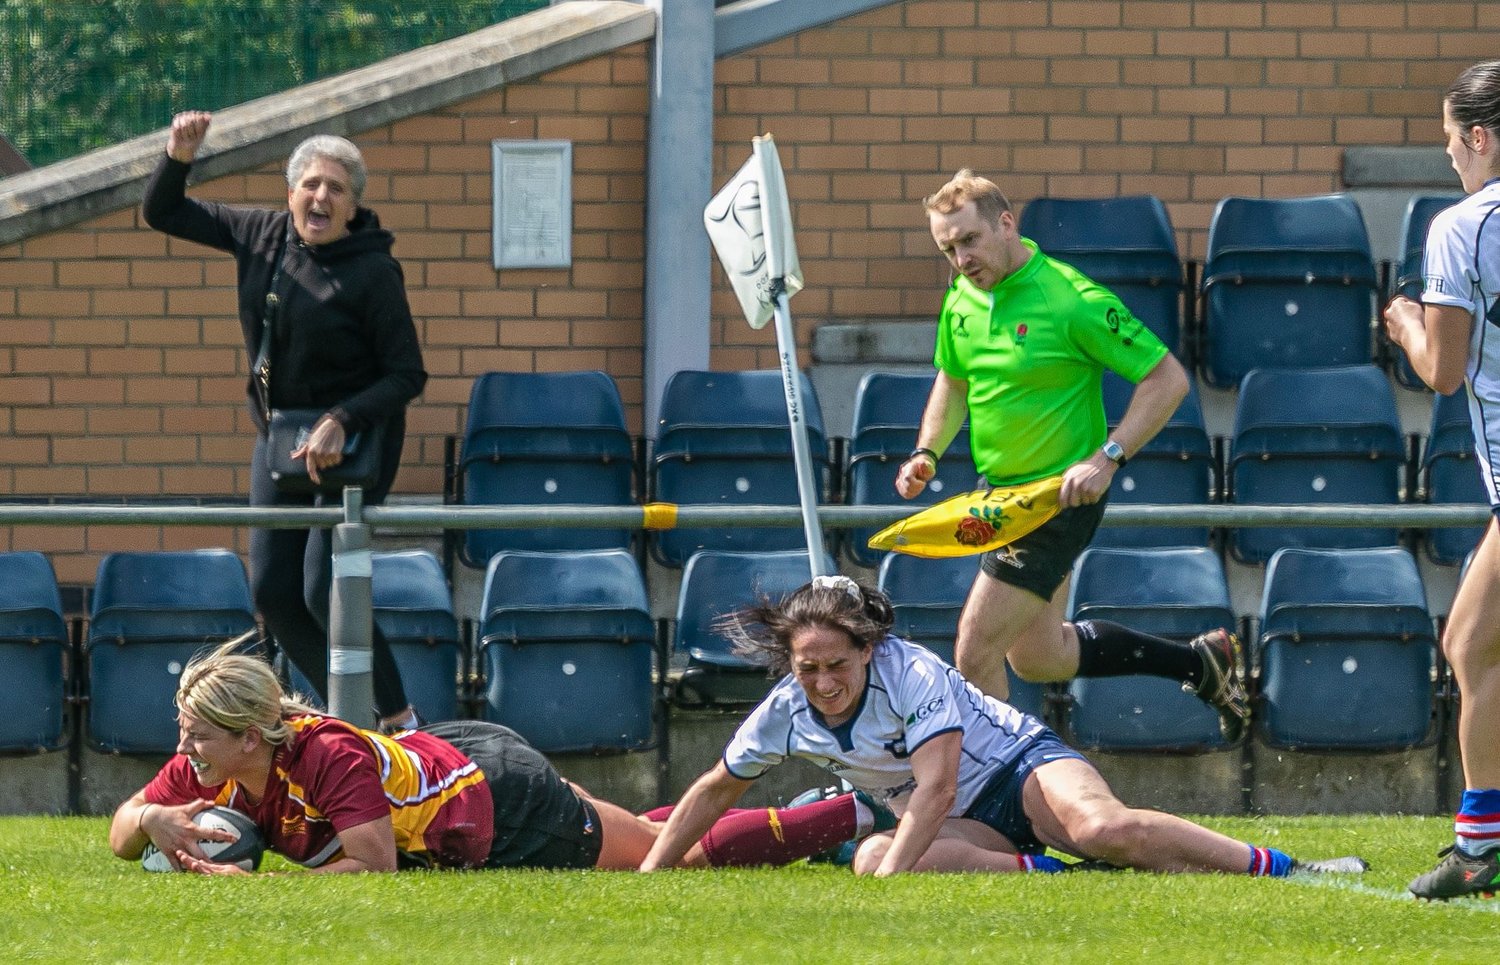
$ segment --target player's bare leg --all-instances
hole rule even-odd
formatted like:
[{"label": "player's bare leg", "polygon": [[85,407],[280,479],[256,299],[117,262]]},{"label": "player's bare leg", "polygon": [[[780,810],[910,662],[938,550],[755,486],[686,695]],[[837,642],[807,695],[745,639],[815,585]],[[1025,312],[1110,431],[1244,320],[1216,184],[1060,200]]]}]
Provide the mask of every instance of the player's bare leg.
[{"label": "player's bare leg", "polygon": [[1443,858],[1434,870],[1411,881],[1408,889],[1420,898],[1439,899],[1500,892],[1500,851],[1488,833],[1500,804],[1500,748],[1495,747],[1500,734],[1500,524],[1492,519],[1471,562],[1451,608],[1443,639],[1443,648],[1460,691],[1459,743],[1465,779],[1453,844],[1442,852]]},{"label": "player's bare leg", "polygon": [[1028,778],[1022,792],[1023,805],[1038,838],[1059,849],[1081,857],[1098,859],[1117,866],[1160,871],[1218,871],[1243,873],[1247,866],[1246,844],[1166,813],[1126,807],[1114,794],[1093,766],[1077,758],[1044,763]]},{"label": "player's bare leg", "polygon": [[1493,519],[1469,566],[1450,611],[1443,638],[1443,650],[1452,668],[1462,696],[1459,715],[1459,738],[1466,788],[1500,788],[1500,535]]},{"label": "player's bare leg", "polygon": [[[913,871],[1010,873],[1028,870],[1013,844],[1004,836],[988,826],[976,821],[960,818],[949,818],[944,824],[937,837],[914,867]],[[894,840],[894,831],[869,836],[861,845],[852,863],[855,874],[871,874],[877,869]]]}]

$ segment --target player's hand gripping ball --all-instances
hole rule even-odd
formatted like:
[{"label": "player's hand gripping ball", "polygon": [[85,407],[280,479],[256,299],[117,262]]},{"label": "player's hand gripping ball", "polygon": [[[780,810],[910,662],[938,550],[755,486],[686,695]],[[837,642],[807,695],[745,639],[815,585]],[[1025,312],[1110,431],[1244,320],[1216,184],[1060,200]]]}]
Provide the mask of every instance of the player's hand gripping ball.
[{"label": "player's hand gripping ball", "polygon": [[[227,842],[211,840],[199,841],[203,854],[211,861],[235,865],[245,871],[258,870],[265,848],[264,840],[252,819],[242,813],[225,807],[216,806],[203,810],[194,816],[194,822],[201,827],[225,830],[238,835],[236,840]],[[142,866],[146,871],[165,872],[174,870],[166,855],[149,842],[142,856]]]}]

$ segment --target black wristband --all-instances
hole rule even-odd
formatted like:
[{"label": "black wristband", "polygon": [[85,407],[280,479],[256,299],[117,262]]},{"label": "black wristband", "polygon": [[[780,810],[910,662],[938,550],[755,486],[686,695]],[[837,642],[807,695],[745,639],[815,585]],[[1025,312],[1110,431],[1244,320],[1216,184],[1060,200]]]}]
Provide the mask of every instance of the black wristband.
[{"label": "black wristband", "polygon": [[909,460],[924,455],[930,458],[935,465],[939,462],[939,456],[931,449],[926,447],[918,447],[911,452],[908,458]]}]

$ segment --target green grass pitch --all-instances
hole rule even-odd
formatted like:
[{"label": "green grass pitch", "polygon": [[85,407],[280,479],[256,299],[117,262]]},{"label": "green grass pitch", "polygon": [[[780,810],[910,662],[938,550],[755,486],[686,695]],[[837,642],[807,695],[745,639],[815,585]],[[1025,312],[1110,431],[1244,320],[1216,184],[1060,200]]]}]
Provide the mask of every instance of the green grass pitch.
[{"label": "green grass pitch", "polygon": [[1374,867],[1358,879],[1294,881],[1223,876],[1104,873],[1061,875],[934,875],[869,881],[828,866],[639,875],[595,872],[490,872],[308,877],[272,856],[266,867],[291,873],[235,880],[149,874],[108,854],[104,818],[0,818],[0,948],[6,961],[107,962],[889,962],[916,965],[962,960],[1002,963],[1395,961],[1474,962],[1491,959],[1500,940],[1500,901],[1417,902],[1404,895],[1407,880],[1429,867],[1451,831],[1450,819],[1397,817],[1213,818],[1205,821],[1229,834],[1310,858],[1358,852]]}]

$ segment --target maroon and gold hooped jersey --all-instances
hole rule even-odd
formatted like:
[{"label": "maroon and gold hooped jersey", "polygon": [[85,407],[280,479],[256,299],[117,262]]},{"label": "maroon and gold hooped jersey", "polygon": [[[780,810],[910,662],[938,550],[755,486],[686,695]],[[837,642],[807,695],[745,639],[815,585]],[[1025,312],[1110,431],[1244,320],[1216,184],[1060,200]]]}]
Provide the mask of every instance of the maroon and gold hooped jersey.
[{"label": "maroon and gold hooped jersey", "polygon": [[334,718],[310,714],[287,719],[295,738],[275,750],[267,788],[254,804],[234,779],[213,787],[199,784],[186,756],[176,754],[144,789],[146,801],[170,805],[204,798],[247,814],[254,820],[271,849],[300,864],[315,868],[342,855],[338,832],[390,815],[398,850],[417,857],[418,863],[457,868],[483,867],[494,836],[493,804],[484,773],[458,749],[436,737],[413,730],[390,738]]}]

